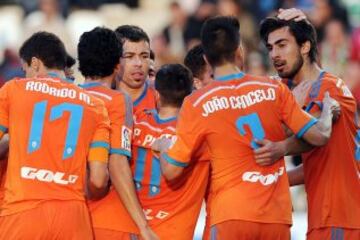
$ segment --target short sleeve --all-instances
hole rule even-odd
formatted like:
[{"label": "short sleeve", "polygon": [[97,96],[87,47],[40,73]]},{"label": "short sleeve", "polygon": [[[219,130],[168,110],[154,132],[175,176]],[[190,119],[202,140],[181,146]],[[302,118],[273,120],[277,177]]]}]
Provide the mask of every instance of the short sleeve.
[{"label": "short sleeve", "polygon": [[8,82],[0,89],[0,131],[3,131],[1,132],[6,133],[8,129],[9,125],[9,99],[10,93],[9,93],[12,82],[12,81]]},{"label": "short sleeve", "polygon": [[335,80],[325,79],[322,81],[318,91],[312,91],[307,102],[306,108],[305,110],[311,114],[314,114],[322,111],[322,103],[324,96],[325,92],[329,92],[330,97],[338,101],[342,109],[346,109],[347,105],[352,105],[354,101],[354,97],[353,97],[351,92],[342,79],[339,78]]},{"label": "short sleeve", "polygon": [[189,163],[191,159],[193,152],[199,148],[201,143],[204,139],[205,134],[201,122],[201,116],[197,116],[197,113],[191,102],[186,98],[184,102],[180,112],[176,129],[176,140],[169,150],[163,156],[164,159],[171,164],[182,167],[186,167]]},{"label": "short sleeve", "polygon": [[133,123],[132,108],[132,104],[131,99],[126,95],[120,94],[114,97],[109,108],[109,114],[111,130],[110,131],[110,154],[117,154],[126,156],[131,158],[131,144]]},{"label": "short sleeve", "polygon": [[109,121],[108,113],[104,105],[99,105],[98,113],[98,115],[99,113],[97,126],[92,139],[89,152],[88,161],[95,161],[106,162],[108,161],[109,147],[110,124],[110,119]]},{"label": "short sleeve", "polygon": [[279,84],[279,100],[278,104],[279,104],[278,110],[280,111],[280,116],[283,122],[287,127],[291,129],[294,134],[299,138],[301,138],[307,130],[311,128],[313,125],[317,123],[317,119],[313,117],[309,114],[302,110],[300,106],[297,103],[294,97],[288,88],[283,84]]}]

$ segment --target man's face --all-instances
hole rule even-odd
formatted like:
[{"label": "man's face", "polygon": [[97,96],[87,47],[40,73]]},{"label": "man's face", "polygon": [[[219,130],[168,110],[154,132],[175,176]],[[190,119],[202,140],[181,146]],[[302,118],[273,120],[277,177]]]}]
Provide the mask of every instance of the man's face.
[{"label": "man's face", "polygon": [[274,31],[269,34],[267,44],[266,44],[271,59],[274,67],[278,73],[280,77],[285,78],[293,78],[298,72],[301,68],[303,64],[303,58],[300,51],[300,47],[297,43],[293,35],[289,32],[288,27],[284,27]]},{"label": "man's face", "polygon": [[150,62],[150,48],[149,43],[145,41],[133,42],[126,40],[123,45],[123,54],[120,62],[122,70],[121,73],[121,78],[124,83],[130,88],[135,89],[141,88],[145,82],[148,75],[149,68]]}]

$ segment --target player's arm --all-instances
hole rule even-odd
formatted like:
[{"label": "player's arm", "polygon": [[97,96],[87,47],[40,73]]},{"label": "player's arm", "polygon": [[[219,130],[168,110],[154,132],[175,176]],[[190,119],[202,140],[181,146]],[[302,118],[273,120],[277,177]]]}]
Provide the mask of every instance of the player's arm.
[{"label": "player's arm", "polygon": [[121,105],[122,101],[118,100],[118,104],[114,104],[109,112],[111,120],[111,129],[110,140],[111,144],[109,164],[109,170],[111,182],[125,207],[139,229],[143,239],[147,240],[154,239],[158,239],[154,232],[150,229],[142,208],[137,196],[135,188],[132,174],[128,159],[131,157],[131,150],[132,116],[132,109],[131,100],[129,99],[128,103]]},{"label": "player's arm", "polygon": [[0,160],[5,159],[6,156],[8,152],[9,148],[9,136],[8,134],[4,134],[4,132],[0,131],[0,139],[1,137],[0,144]]},{"label": "player's arm", "polygon": [[104,105],[102,105],[99,108],[98,124],[94,134],[92,142],[90,145],[88,156],[88,177],[87,194],[90,199],[97,199],[101,198],[106,195],[109,189],[108,183],[109,179],[108,165],[109,147],[110,123],[108,116],[107,111]]},{"label": "player's arm", "polygon": [[254,150],[255,160],[259,165],[264,166],[271,165],[282,157],[288,155],[298,155],[305,152],[309,151],[316,146],[322,146],[326,144],[329,139],[331,134],[332,122],[334,118],[334,114],[336,115],[339,110],[339,104],[326,93],[323,102],[323,111],[320,113],[316,113],[312,115],[315,117],[320,116],[317,123],[309,127],[309,129],[304,128],[296,135],[291,136],[286,139],[282,141],[277,142],[273,142],[265,139],[263,140],[255,140],[260,147]]},{"label": "player's arm", "polygon": [[170,147],[172,140],[164,137],[163,138],[157,139],[152,145],[152,150],[155,152],[159,153],[160,166],[161,168],[162,174],[167,180],[171,181],[175,179],[181,175],[184,169],[185,165],[182,164],[171,159],[166,153]]},{"label": "player's arm", "polygon": [[170,181],[180,177],[183,172],[184,168],[188,166],[194,151],[200,144],[203,139],[203,124],[201,124],[201,116],[196,112],[197,110],[189,100],[187,97],[184,101],[178,119],[176,130],[176,138],[175,142],[171,142],[165,139],[164,138],[160,139],[160,146],[156,148],[153,146],[154,150],[160,152],[160,164],[162,173],[165,178]]},{"label": "player's arm", "polygon": [[[323,108],[320,117],[315,125],[311,127],[306,131],[306,129],[305,128],[305,132],[302,137],[305,141],[312,145],[317,147],[322,146],[326,144],[330,138],[331,134],[334,111],[340,107],[339,103],[334,99],[330,97],[330,96],[329,92],[326,92],[324,96],[323,103],[322,102]],[[302,134],[300,133],[302,132],[298,133],[298,137]]]},{"label": "player's arm", "polygon": [[[7,82],[4,86],[0,88],[0,138],[1,140],[8,131],[9,121],[9,103],[10,99],[9,99],[11,94],[9,92],[11,91],[14,80],[11,81]],[[8,140],[2,143],[7,142],[7,144],[3,145],[1,150],[2,150],[6,153],[8,149],[9,148],[5,146],[8,145],[8,141]],[[3,154],[2,153],[1,158],[3,158]]]},{"label": "player's arm", "polygon": [[294,186],[304,184],[304,177],[303,164],[301,164],[296,167],[288,171],[287,172],[288,177],[290,186]]},{"label": "player's arm", "polygon": [[137,197],[132,175],[128,160],[126,156],[115,154],[110,154],[109,167],[111,181],[116,191],[130,215],[139,229],[141,235],[143,239],[158,239],[155,234],[150,228],[146,219],[142,208]]}]

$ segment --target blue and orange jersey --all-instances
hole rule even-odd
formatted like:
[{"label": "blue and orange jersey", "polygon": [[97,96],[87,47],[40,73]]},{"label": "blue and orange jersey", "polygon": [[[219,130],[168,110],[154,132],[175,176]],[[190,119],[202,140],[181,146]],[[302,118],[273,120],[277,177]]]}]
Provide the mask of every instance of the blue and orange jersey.
[{"label": "blue and orange jersey", "polygon": [[350,91],[341,79],[326,72],[322,72],[317,81],[314,82],[306,94],[305,108],[310,113],[315,114],[321,110],[324,93],[328,91],[331,97],[338,101],[341,107],[341,114],[339,119],[333,125],[331,138],[325,146],[316,148],[309,152],[302,155],[304,169],[305,185],[308,201],[308,230],[325,227],[335,226],[339,227],[360,229],[360,139],[360,132],[357,122],[357,109],[355,100]]},{"label": "blue and orange jersey", "polygon": [[197,220],[203,200],[208,179],[209,169],[209,160],[205,146],[197,150],[182,178],[170,182],[165,180],[161,173],[160,164],[157,154],[150,149],[152,144],[157,138],[166,137],[172,139],[175,137],[176,118],[161,119],[155,110],[143,110],[135,114],[134,121],[134,127],[132,167],[134,179],[140,201],[150,225],[161,239],[192,239]]},{"label": "blue and orange jersey", "polygon": [[[133,120],[132,103],[130,97],[122,91],[116,91],[111,89],[99,82],[89,82],[81,85],[79,85],[89,93],[103,100],[108,111],[110,122],[110,154],[117,154],[131,158],[131,144],[133,125]],[[93,228],[98,228],[133,233],[137,233],[138,231],[136,226],[119,197],[114,188],[111,187],[109,194],[102,199],[97,201],[89,201],[88,204],[90,210],[92,221]]]},{"label": "blue and orange jersey", "polygon": [[0,215],[3,216],[19,212],[36,207],[40,203],[47,200],[75,200],[84,201],[86,173],[86,166],[88,161],[98,161],[106,163],[108,159],[109,135],[110,128],[108,115],[104,103],[100,100],[92,96],[82,89],[62,79],[55,77],[45,76],[34,78],[15,79],[6,83],[0,90],[0,129],[2,133],[8,132],[10,137],[9,146],[8,170],[5,181],[5,196]]},{"label": "blue and orange jersey", "polygon": [[135,113],[140,110],[149,109],[155,109],[156,107],[155,91],[154,87],[149,81],[145,81],[144,88],[144,89],[142,93],[137,99],[133,101],[133,112]]},{"label": "blue and orange jersey", "polygon": [[211,226],[229,220],[240,220],[267,223],[291,224],[291,203],[287,176],[283,158],[270,166],[264,167],[256,164],[254,157],[253,149],[258,147],[253,139],[269,139],[273,141],[283,140],[286,136],[283,124],[289,127],[300,138],[317,120],[302,110],[297,104],[293,96],[287,87],[279,81],[266,77],[259,77],[240,73],[220,77],[208,86],[195,92],[186,98],[181,109],[176,132],[177,140],[163,157],[170,163],[186,167],[190,161],[195,149],[204,144],[209,148],[211,165],[211,175],[210,214]]}]

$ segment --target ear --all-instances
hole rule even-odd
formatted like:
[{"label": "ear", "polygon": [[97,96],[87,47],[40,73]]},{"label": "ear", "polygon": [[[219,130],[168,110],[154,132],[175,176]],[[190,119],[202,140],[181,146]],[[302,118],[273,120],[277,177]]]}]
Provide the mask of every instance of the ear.
[{"label": "ear", "polygon": [[116,75],[119,74],[120,70],[121,70],[121,66],[119,62],[118,65],[117,63],[114,69],[114,72]]},{"label": "ear", "polygon": [[34,71],[35,72],[39,72],[40,67],[41,63],[40,59],[36,58],[37,57],[32,57],[30,62],[30,66]]},{"label": "ear", "polygon": [[193,84],[195,88],[195,89],[199,90],[198,89],[202,88],[202,82],[199,78],[195,77],[193,77]]},{"label": "ear", "polygon": [[242,44],[241,42],[235,52],[235,62],[236,66],[240,68],[242,71],[244,67],[244,61],[245,51],[242,45]]},{"label": "ear", "polygon": [[203,56],[203,58],[207,65],[211,66],[205,54],[201,55]]},{"label": "ear", "polygon": [[310,41],[306,41],[306,42],[302,44],[301,49],[301,51],[300,49],[302,55],[308,55],[310,51],[311,47],[311,45]]},{"label": "ear", "polygon": [[160,101],[160,95],[158,91],[156,90],[154,91],[155,97],[155,99],[158,104]]}]

